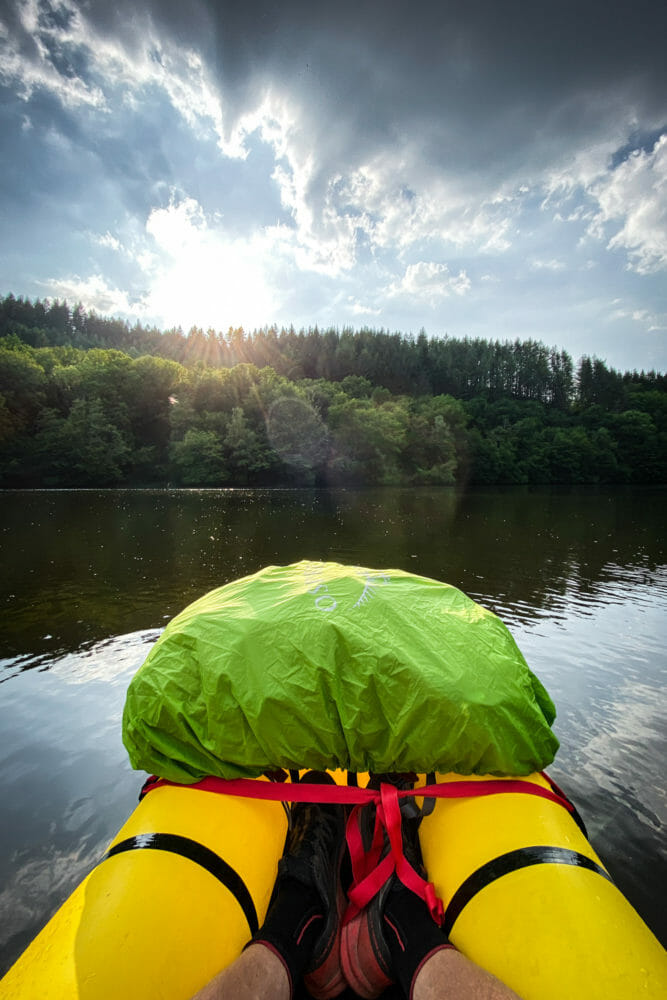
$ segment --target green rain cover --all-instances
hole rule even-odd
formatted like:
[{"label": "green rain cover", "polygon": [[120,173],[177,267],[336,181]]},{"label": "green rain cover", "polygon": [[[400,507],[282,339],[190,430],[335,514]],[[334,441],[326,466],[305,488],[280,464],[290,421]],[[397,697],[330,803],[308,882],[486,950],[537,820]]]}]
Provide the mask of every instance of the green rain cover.
[{"label": "green rain cover", "polygon": [[510,632],[500,619],[452,586],[398,570],[374,570],[331,563],[303,561],[286,567],[272,566],[206,594],[172,620],[129,685],[123,717],[123,739],[133,766],[179,782],[191,783],[206,775],[255,777],[274,768],[348,769],[362,772],[431,771],[524,776],[551,763],[559,744],[550,727],[556,713],[549,695],[527,665]]}]

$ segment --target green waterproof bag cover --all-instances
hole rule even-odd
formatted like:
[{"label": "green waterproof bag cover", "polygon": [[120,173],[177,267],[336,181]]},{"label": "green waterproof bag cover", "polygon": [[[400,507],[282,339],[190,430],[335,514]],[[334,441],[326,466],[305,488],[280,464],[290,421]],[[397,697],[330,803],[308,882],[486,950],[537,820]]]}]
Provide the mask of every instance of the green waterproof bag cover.
[{"label": "green waterproof bag cover", "polygon": [[397,570],[374,570],[329,563],[303,561],[286,567],[270,567],[206,594],[172,620],[129,685],[123,719],[123,738],[133,767],[187,784],[207,775],[255,777],[273,768],[347,769],[360,772],[431,771],[522,776],[551,764],[559,744],[550,727],[556,713],[549,695],[527,665],[514,640],[500,619],[452,586]]}]

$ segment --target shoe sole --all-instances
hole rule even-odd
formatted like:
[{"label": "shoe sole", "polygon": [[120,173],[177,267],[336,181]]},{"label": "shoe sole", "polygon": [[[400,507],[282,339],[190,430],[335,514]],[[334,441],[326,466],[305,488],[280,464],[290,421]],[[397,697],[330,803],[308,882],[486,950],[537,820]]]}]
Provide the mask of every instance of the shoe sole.
[{"label": "shoe sole", "polygon": [[377,961],[373,934],[370,926],[368,909],[358,914],[342,928],[341,939],[340,962],[345,979],[356,994],[364,1000],[376,1000],[394,981],[387,976]]}]

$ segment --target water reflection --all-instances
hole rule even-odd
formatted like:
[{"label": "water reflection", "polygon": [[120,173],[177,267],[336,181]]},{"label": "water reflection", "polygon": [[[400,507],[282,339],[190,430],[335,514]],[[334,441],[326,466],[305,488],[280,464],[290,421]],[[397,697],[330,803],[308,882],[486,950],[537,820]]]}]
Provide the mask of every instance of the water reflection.
[{"label": "water reflection", "polygon": [[605,601],[612,581],[634,586],[639,579],[652,585],[656,567],[666,562],[662,523],[663,493],[540,493],[525,491],[481,492],[463,495],[452,489],[389,489],[358,491],[41,491],[0,493],[0,553],[4,570],[0,598],[6,619],[1,654],[12,658],[70,651],[100,639],[149,627],[160,627],[183,606],[207,590],[269,564],[282,564],[308,558],[399,568],[448,581],[496,611],[527,624],[541,614],[558,615],[559,608],[577,598],[583,613],[599,599]]},{"label": "water reflection", "polygon": [[29,671],[1,689],[0,718],[0,789],[6,826],[2,834],[0,856],[0,968],[4,971],[101,855],[110,838],[135,805],[140,781],[129,765],[120,737],[120,722],[126,687],[157,635],[149,631],[104,642],[84,651],[47,661],[48,671]]}]

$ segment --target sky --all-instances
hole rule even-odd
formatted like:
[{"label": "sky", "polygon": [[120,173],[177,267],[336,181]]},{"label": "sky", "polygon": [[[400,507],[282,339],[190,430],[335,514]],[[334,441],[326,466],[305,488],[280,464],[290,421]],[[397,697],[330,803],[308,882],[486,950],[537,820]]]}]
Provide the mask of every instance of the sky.
[{"label": "sky", "polygon": [[619,370],[667,368],[667,6],[662,0],[416,0],[337,0],[336,4],[308,0],[0,0],[0,293],[52,299],[163,329],[282,326],[371,328],[434,336],[536,339],[579,356],[597,356]]}]

